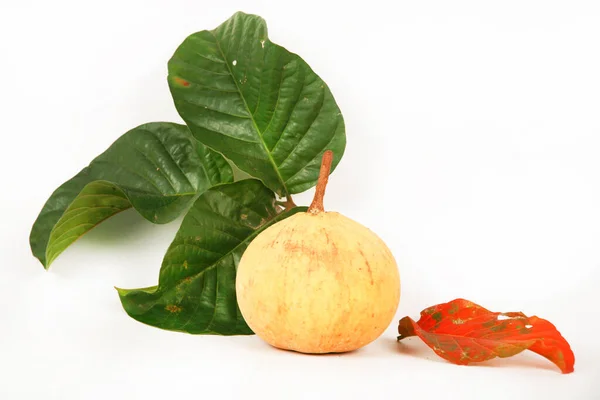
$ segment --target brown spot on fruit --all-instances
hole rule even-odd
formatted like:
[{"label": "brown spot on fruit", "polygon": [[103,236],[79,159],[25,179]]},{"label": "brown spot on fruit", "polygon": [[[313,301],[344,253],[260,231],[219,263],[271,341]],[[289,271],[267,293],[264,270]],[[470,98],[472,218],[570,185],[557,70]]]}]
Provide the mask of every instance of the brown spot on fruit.
[{"label": "brown spot on fruit", "polygon": [[284,248],[286,251],[293,252],[300,250],[302,247],[302,246],[294,242],[290,241],[286,241],[284,245]]},{"label": "brown spot on fruit", "polygon": [[372,272],[371,267],[369,262],[364,254],[360,248],[359,251],[363,258],[366,264],[370,278],[371,285],[374,285],[374,281]]}]

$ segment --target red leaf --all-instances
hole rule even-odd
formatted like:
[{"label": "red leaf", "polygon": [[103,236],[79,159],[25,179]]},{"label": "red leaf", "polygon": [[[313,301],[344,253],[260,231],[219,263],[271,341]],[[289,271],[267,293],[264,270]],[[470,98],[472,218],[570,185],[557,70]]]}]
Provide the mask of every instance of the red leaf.
[{"label": "red leaf", "polygon": [[479,362],[499,357],[503,358],[515,355],[527,349],[543,356],[558,366],[564,374],[573,372],[575,359],[569,344],[561,335],[553,324],[548,321],[535,316],[529,317],[520,312],[499,313],[490,311],[465,299],[457,299],[450,302],[429,307],[421,312],[421,317],[417,323],[408,316],[400,320],[398,329],[399,335],[398,340],[417,335],[441,357],[455,364],[466,365],[472,362]]}]

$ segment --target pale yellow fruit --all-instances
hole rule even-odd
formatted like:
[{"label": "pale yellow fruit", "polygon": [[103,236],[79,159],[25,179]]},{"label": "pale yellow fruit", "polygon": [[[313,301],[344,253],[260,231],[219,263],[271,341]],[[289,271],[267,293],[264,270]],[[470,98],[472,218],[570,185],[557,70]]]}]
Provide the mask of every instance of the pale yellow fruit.
[{"label": "pale yellow fruit", "polygon": [[389,325],[397,309],[400,293],[400,284],[397,266],[393,256],[383,241],[368,229],[354,221],[336,212],[322,212],[317,214],[299,213],[270,227],[253,240],[243,255],[238,268],[236,286],[239,306],[243,316],[250,327],[258,336],[275,347],[309,353],[345,352],[357,349],[377,339]]},{"label": "pale yellow fruit", "polygon": [[400,291],[400,281],[397,265],[391,252],[382,240],[366,227],[338,213],[315,210],[312,205],[309,212],[296,214],[268,228],[253,240],[241,258],[236,276],[236,290],[241,313],[251,329],[266,342],[278,348],[308,353],[346,352],[362,347],[379,337],[392,321],[398,306]]}]

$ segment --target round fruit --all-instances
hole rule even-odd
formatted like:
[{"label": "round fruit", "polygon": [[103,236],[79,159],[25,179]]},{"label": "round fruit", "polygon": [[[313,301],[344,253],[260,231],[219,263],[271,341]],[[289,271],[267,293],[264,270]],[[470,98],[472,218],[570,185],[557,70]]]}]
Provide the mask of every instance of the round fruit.
[{"label": "round fruit", "polygon": [[251,329],[266,342],[278,348],[308,353],[346,352],[360,348],[378,338],[389,325],[397,310],[400,293],[400,283],[397,265],[391,252],[382,240],[366,227],[336,212],[324,212],[322,203],[333,154],[329,150],[324,155],[315,197],[307,213],[296,214],[266,229],[253,240],[241,258],[237,271],[236,286],[239,307],[243,316]]}]

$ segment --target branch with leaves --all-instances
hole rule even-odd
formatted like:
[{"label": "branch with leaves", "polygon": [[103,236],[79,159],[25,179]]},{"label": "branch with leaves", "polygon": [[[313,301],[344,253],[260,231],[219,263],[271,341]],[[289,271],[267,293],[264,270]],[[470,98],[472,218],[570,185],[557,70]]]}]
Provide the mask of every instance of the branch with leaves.
[{"label": "branch with leaves", "polygon": [[[46,269],[72,243],[106,219],[131,207],[152,223],[168,223],[186,212],[181,227],[164,257],[157,287],[118,291],[125,311],[139,321],[164,329],[207,334],[251,334],[237,308],[235,292],[235,273],[239,259],[248,244],[261,230],[307,207],[296,207],[291,196],[316,186],[322,154],[329,149],[334,151],[333,169],[338,164],[344,152],[346,142],[344,120],[329,88],[301,57],[270,41],[263,18],[238,12],[215,29],[193,33],[178,47],[168,63],[168,81],[175,107],[187,125],[159,122],[141,125],[126,133],[79,173],[59,187],[48,199],[31,230],[30,241],[32,251]],[[252,178],[234,182],[232,165]],[[276,197],[285,198],[281,204]]]}]

